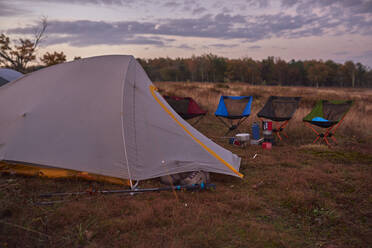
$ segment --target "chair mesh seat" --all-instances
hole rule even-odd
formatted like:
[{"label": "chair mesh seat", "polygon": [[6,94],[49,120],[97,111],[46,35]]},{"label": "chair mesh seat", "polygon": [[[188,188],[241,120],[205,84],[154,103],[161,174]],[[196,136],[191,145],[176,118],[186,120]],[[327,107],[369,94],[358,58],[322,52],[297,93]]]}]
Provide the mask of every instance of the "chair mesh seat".
[{"label": "chair mesh seat", "polygon": [[248,117],[250,114],[251,110],[252,96],[221,96],[219,104],[217,109],[215,113],[216,116],[219,116],[224,117],[230,119],[240,119],[244,117]]},{"label": "chair mesh seat", "polygon": [[[251,106],[253,98],[252,96],[221,96],[220,99],[219,104],[215,113],[216,117],[229,128],[226,134],[232,131],[238,131],[238,127],[250,116],[251,110]],[[228,119],[229,124],[221,119]]]},{"label": "chair mesh seat", "polygon": [[[353,101],[350,100],[346,101],[339,100],[335,101],[325,100],[319,100],[316,104],[312,111],[308,115],[303,118],[303,121],[308,122],[317,126],[326,128],[334,125],[338,123],[346,114],[349,110],[352,105]],[[320,117],[326,120],[323,121],[317,121],[316,117]]]},{"label": "chair mesh seat", "polygon": [[297,109],[300,101],[301,97],[288,97],[270,96],[268,100],[264,106],[259,112],[257,116],[261,118],[266,118],[275,121],[283,121],[290,120]]},{"label": "chair mesh seat", "polygon": [[168,96],[164,96],[165,99],[172,108],[184,119],[190,119],[199,116],[204,115],[208,112],[204,110],[190,97],[186,97]]}]

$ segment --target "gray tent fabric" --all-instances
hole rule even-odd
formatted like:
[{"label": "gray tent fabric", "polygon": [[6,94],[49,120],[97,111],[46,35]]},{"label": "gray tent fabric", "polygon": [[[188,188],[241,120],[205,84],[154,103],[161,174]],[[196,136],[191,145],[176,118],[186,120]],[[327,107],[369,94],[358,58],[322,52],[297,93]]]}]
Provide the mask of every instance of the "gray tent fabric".
[{"label": "gray tent fabric", "polygon": [[110,55],[83,59],[53,66],[28,74],[11,84],[7,84],[0,88],[0,160],[18,161],[65,169],[69,169],[132,180],[142,180],[176,173],[200,170],[242,177],[239,171],[241,158],[216,144],[195,129],[178,115],[168,104],[158,92],[140,65],[132,56],[120,55]]},{"label": "gray tent fabric", "polygon": [[3,84],[4,85],[9,82],[9,81],[5,79],[0,76],[0,88]]},{"label": "gray tent fabric", "polygon": [[23,74],[17,71],[11,69],[1,68],[0,69],[0,86],[1,86],[7,83],[15,80],[23,76]]}]

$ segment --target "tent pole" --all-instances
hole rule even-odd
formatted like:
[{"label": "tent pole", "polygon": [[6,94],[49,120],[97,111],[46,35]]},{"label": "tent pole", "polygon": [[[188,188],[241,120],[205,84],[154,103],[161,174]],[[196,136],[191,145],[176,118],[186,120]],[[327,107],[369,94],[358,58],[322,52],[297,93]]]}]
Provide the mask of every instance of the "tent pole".
[{"label": "tent pole", "polygon": [[179,190],[196,190],[213,189],[217,188],[215,184],[208,184],[203,183],[199,184],[181,185],[156,188],[150,188],[123,190],[99,190],[75,192],[50,193],[40,194],[39,197],[44,198],[55,197],[60,196],[76,196],[90,194],[113,194],[118,193],[125,194],[148,192],[164,191]]},{"label": "tent pole", "polygon": [[133,189],[133,183],[131,179],[129,179],[130,184],[130,188]]}]

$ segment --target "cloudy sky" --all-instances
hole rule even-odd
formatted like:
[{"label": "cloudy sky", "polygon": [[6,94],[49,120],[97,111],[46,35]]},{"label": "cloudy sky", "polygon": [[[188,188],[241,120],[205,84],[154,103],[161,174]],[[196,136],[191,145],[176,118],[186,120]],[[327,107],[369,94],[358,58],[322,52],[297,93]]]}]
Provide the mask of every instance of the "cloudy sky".
[{"label": "cloudy sky", "polygon": [[100,0],[0,0],[0,31],[12,37],[27,36],[32,34],[40,17],[46,16],[48,20],[47,36],[39,53],[47,51],[64,51],[70,59],[76,56],[85,57],[106,54],[130,54],[142,58],[165,57],[185,57],[210,53],[231,58],[251,57],[256,60],[271,56],[280,57],[287,60],[294,59],[332,59],[341,63],[347,60],[353,60],[372,67],[372,0],[231,0],[227,1],[213,0]]}]

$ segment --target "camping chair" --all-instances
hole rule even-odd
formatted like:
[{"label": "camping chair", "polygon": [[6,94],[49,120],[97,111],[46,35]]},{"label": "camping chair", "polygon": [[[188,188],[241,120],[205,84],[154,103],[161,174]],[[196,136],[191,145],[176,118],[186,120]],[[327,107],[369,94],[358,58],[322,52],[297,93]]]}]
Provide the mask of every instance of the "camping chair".
[{"label": "camping chair", "polygon": [[196,121],[191,124],[195,125],[206,115],[207,111],[203,110],[191,97],[186,97],[168,96],[164,96],[164,98],[168,103],[183,119],[187,120],[199,117]]},{"label": "camping chair", "polygon": [[[251,96],[221,96],[215,115],[219,120],[229,128],[225,135],[235,130],[238,130],[239,125],[241,125],[249,116],[251,112],[251,105],[253,97]],[[225,118],[229,121],[224,121]]]},{"label": "camping chair", "polygon": [[[303,118],[304,123],[315,132],[317,136],[313,143],[319,140],[321,142],[324,140],[329,147],[330,145],[328,137],[332,139],[336,144],[337,142],[334,136],[335,132],[342,122],[347,113],[352,105],[353,101],[350,100],[346,101],[337,101],[319,100],[316,104],[312,111],[308,115]],[[313,125],[317,126],[321,128],[326,128],[325,133],[321,133],[315,130],[312,126]]]},{"label": "camping chair", "polygon": [[288,97],[270,96],[264,106],[257,115],[261,119],[262,123],[265,119],[263,118],[271,120],[275,123],[275,127],[273,131],[277,136],[282,141],[281,133],[288,138],[285,132],[283,132],[284,128],[285,128],[295,112],[297,110],[301,97]]}]

